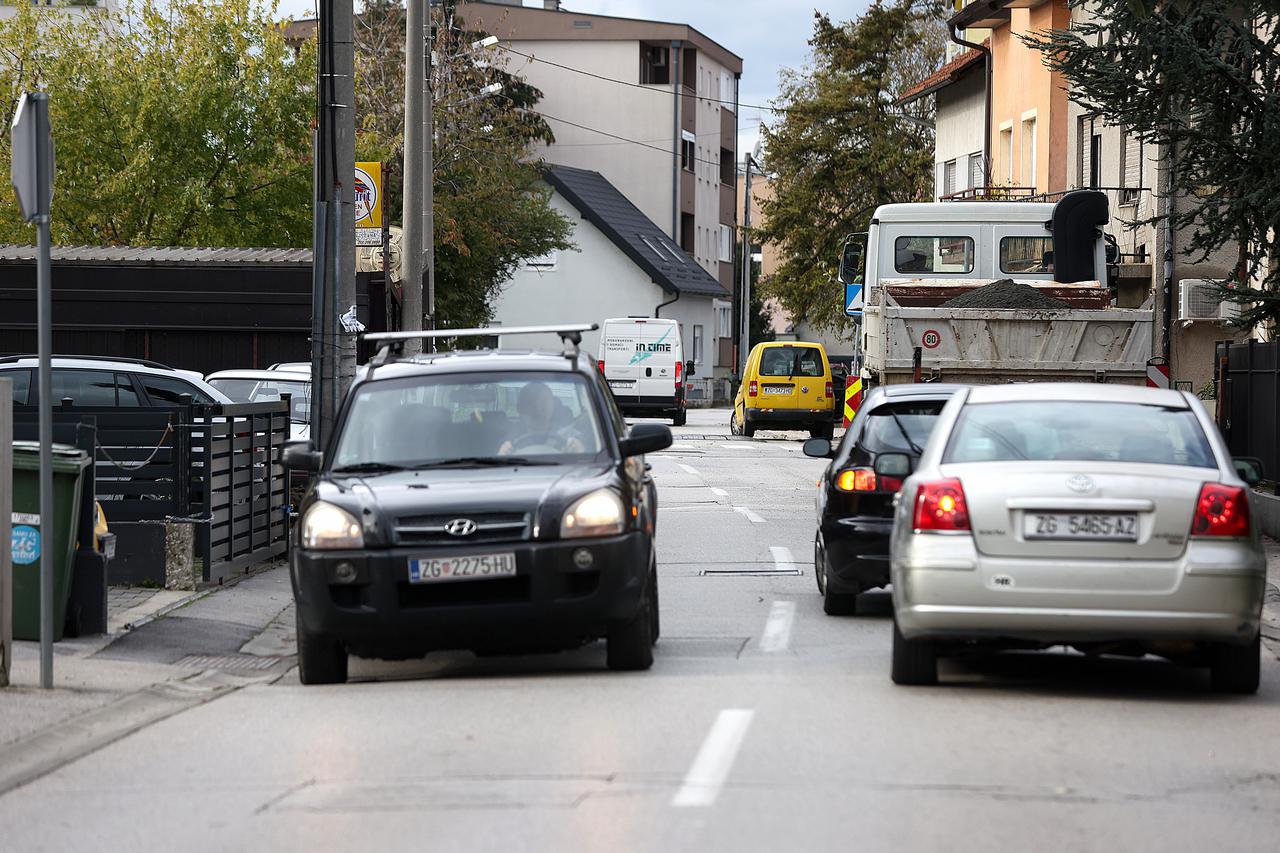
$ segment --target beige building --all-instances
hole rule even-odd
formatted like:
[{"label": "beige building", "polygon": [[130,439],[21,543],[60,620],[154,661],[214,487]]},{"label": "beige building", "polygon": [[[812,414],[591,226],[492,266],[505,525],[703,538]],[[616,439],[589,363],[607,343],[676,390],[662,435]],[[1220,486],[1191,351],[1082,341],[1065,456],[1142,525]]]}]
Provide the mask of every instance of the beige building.
[{"label": "beige building", "polygon": [[727,289],[732,287],[736,197],[737,97],[742,59],[689,25],[576,13],[561,9],[557,0],[547,0],[544,8],[527,8],[513,1],[460,3],[457,12],[468,28],[496,35],[502,41],[494,56],[544,94],[537,108],[552,128],[557,141],[540,153],[550,163],[599,172]]}]

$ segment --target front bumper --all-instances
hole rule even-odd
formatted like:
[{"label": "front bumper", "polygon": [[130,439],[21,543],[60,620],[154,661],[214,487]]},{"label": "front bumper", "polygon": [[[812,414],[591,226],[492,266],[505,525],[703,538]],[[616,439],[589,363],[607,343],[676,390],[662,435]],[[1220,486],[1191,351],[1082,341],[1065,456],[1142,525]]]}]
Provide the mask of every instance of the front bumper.
[{"label": "front bumper", "polygon": [[[354,650],[415,655],[438,649],[469,649],[482,652],[549,651],[574,647],[604,635],[610,623],[631,618],[638,612],[648,572],[650,540],[642,531],[607,538],[540,542],[499,543],[448,549],[426,546],[327,552],[293,549],[290,556],[291,577],[300,620],[307,630],[346,642]],[[410,558],[508,552],[516,554],[517,575],[505,578],[410,585],[408,563]],[[334,568],[343,561],[356,565],[357,577],[352,583],[339,583]],[[594,560],[588,569],[578,568],[572,555],[581,548],[590,551]]]},{"label": "front bumper", "polygon": [[893,519],[854,516],[850,517],[824,519],[820,532],[822,549],[827,559],[826,583],[835,594],[854,594],[888,585],[890,581],[890,537],[893,525]]},{"label": "front bumper", "polygon": [[[1243,643],[1252,641],[1259,629],[1265,584],[1265,559],[1256,544],[1244,541],[1209,542],[1193,539],[1181,558],[1171,561],[1120,561],[1116,562],[999,558],[978,554],[970,536],[912,535],[893,557],[891,574],[896,619],[904,637],[1002,638],[1047,643],[1177,640]],[[1096,581],[1113,570],[1116,574],[1112,585]]]}]

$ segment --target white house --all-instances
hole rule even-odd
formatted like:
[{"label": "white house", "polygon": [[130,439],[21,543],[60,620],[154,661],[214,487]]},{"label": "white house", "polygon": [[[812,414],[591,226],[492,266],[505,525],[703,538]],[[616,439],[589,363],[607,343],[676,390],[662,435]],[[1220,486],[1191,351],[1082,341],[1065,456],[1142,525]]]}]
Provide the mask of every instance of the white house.
[{"label": "white house", "polygon": [[[728,291],[598,172],[566,166],[547,166],[543,176],[553,190],[551,205],[576,224],[571,239],[577,248],[553,253],[526,263],[504,287],[493,309],[496,325],[549,324],[568,321],[599,322],[609,317],[660,316],[681,321],[685,356],[695,362],[697,378],[726,377],[731,369],[732,310]],[[583,340],[584,352],[597,352],[600,333],[588,333]],[[538,346],[559,347],[558,340],[551,336],[533,343]]]}]

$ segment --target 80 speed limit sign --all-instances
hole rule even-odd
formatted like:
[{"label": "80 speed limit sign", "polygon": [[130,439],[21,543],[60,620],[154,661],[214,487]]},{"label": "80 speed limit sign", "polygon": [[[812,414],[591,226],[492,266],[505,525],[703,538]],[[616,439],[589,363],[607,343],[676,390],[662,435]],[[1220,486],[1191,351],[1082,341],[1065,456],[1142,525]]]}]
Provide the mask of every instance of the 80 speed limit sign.
[{"label": "80 speed limit sign", "polygon": [[941,342],[941,337],[939,332],[933,329],[926,329],[921,337],[922,346],[929,349],[937,348]]}]

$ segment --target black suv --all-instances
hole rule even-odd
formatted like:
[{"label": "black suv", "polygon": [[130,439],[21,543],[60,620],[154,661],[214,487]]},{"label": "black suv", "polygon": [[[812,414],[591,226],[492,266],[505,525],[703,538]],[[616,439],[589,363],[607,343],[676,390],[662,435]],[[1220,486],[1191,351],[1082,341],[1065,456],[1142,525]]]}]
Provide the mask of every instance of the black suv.
[{"label": "black suv", "polygon": [[307,441],[286,448],[285,464],[318,473],[301,504],[289,562],[296,603],[300,676],[304,684],[344,682],[349,651],[367,657],[408,658],[443,649],[467,649],[483,654],[560,651],[606,637],[608,667],[629,670],[650,668],[659,627],[655,549],[656,491],[641,454],[667,448],[673,439],[665,424],[640,424],[628,429],[594,363],[578,353],[581,327],[466,331],[449,335],[558,331],[568,341],[564,354],[499,349],[405,356],[397,350],[410,333],[382,333],[367,338],[387,345],[357,377],[341,407],[333,436],[322,455]]},{"label": "black suv", "polygon": [[916,464],[944,405],[961,385],[918,384],[876,387],[869,392],[837,448],[823,438],[810,439],[803,447],[807,456],[832,459],[820,482],[818,496],[818,527],[815,538],[815,575],[827,615],[854,615],[857,594],[890,583],[889,546],[894,514],[894,497]]}]

